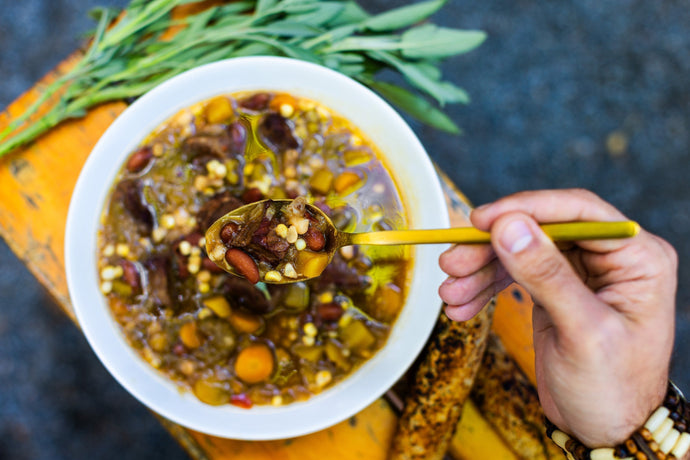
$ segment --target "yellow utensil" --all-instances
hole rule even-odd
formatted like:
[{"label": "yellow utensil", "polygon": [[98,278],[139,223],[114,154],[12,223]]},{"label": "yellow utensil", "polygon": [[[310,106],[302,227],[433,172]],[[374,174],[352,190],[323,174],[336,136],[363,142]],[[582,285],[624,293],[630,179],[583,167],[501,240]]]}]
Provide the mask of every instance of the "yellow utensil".
[{"label": "yellow utensil", "polygon": [[[356,244],[388,245],[405,244],[431,244],[448,243],[463,244],[490,243],[490,233],[471,227],[460,227],[458,228],[427,230],[398,230],[358,233],[350,233],[338,232],[341,236],[341,245]],[[640,225],[632,221],[616,221],[614,222],[576,222],[545,224],[540,225],[543,231],[554,241],[569,241],[620,238],[634,237],[640,230]]]},{"label": "yellow utensil", "polygon": [[[278,280],[262,279],[266,282],[281,284],[305,280],[319,275],[339,248],[350,245],[440,244],[444,243],[467,244],[490,243],[490,234],[472,227],[425,230],[400,230],[351,233],[339,231],[325,213],[315,206],[307,204],[307,208],[312,214],[321,216],[327,227],[325,232],[327,243],[322,252],[313,254],[314,263],[318,268],[289,277],[282,277]],[[223,227],[232,221],[246,226],[252,219],[252,215],[263,219],[262,210],[267,201],[271,201],[271,205],[281,207],[289,205],[293,200],[263,200],[240,207],[221,217],[205,233],[207,252],[212,261],[229,273],[247,276],[248,270],[239,270],[225,259],[230,251],[225,247],[220,235]],[[636,222],[623,221],[621,222],[577,222],[546,224],[540,226],[553,241],[568,241],[632,237],[638,233],[640,228]],[[247,256],[241,255],[242,261],[236,261],[235,265],[256,266]]]}]

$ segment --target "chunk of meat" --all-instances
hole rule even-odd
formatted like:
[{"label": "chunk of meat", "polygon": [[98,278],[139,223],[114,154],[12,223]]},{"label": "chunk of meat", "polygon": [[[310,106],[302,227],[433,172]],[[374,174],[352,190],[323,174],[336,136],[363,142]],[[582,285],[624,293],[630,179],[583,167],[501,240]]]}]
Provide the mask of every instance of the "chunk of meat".
[{"label": "chunk of meat", "polygon": [[118,201],[122,203],[125,209],[129,214],[138,224],[142,225],[148,233],[152,230],[155,219],[155,210],[152,204],[148,203],[144,196],[142,180],[136,179],[129,179],[119,182],[114,192],[113,201]]},{"label": "chunk of meat", "polygon": [[256,111],[265,110],[268,106],[271,99],[271,95],[267,93],[258,93],[240,101],[239,102],[239,106],[250,110]]},{"label": "chunk of meat", "polygon": [[196,217],[201,230],[204,231],[209,227],[217,220],[224,215],[243,205],[241,201],[232,195],[228,190],[217,194],[210,198],[202,207],[199,211]]},{"label": "chunk of meat", "polygon": [[282,150],[298,148],[299,144],[293,133],[294,126],[291,121],[276,113],[270,113],[264,117],[259,126],[259,133],[264,139],[268,141],[274,146]]},{"label": "chunk of meat", "polygon": [[145,261],[143,264],[147,272],[149,292],[149,294],[156,304],[163,307],[173,307],[170,294],[168,273],[171,265],[169,258],[161,255],[155,255]]},{"label": "chunk of meat", "polygon": [[262,292],[253,284],[245,279],[232,276],[227,278],[223,290],[224,295],[229,299],[234,307],[242,307],[250,311],[261,314],[266,313],[272,310],[273,306]]}]

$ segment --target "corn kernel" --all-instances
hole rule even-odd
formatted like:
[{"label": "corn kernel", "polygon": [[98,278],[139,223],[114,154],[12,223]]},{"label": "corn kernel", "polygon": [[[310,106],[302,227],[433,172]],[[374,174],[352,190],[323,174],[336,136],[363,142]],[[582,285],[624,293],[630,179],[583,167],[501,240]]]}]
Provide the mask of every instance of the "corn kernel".
[{"label": "corn kernel", "polygon": [[162,144],[157,144],[154,144],[152,148],[152,152],[155,157],[162,157],[164,154],[164,148]]},{"label": "corn kernel", "polygon": [[103,281],[100,286],[100,289],[103,294],[108,294],[113,291],[112,290],[113,286],[111,281]]},{"label": "corn kernel", "polygon": [[306,247],[306,242],[304,239],[300,238],[295,242],[295,246],[297,250],[304,250]]},{"label": "corn kernel", "polygon": [[290,342],[294,342],[298,337],[298,334],[294,331],[290,331],[288,334],[288,339]]},{"label": "corn kernel", "polygon": [[287,179],[293,179],[297,177],[297,172],[296,168],[292,166],[287,166],[289,167],[286,167],[283,173],[284,177]]},{"label": "corn kernel", "polygon": [[296,227],[292,224],[288,229],[287,234],[285,238],[288,243],[292,244],[296,242],[298,238],[298,233]]},{"label": "corn kernel", "polygon": [[197,280],[202,283],[206,283],[210,282],[211,278],[211,273],[207,270],[203,270],[199,272],[197,276]]},{"label": "corn kernel", "polygon": [[167,229],[171,229],[175,227],[175,219],[173,215],[169,214],[164,214],[161,218],[161,226]]},{"label": "corn kernel", "polygon": [[227,168],[224,164],[220,163],[215,167],[214,174],[215,176],[219,178],[224,178],[227,174]]},{"label": "corn kernel", "polygon": [[281,116],[287,118],[291,117],[294,113],[294,107],[289,104],[285,103],[280,105],[279,109]]},{"label": "corn kernel", "polygon": [[123,257],[127,257],[129,254],[129,246],[128,246],[124,243],[119,243],[115,248],[115,252],[118,256]]},{"label": "corn kernel", "polygon": [[109,244],[105,246],[102,252],[102,253],[104,257],[109,257],[115,254],[115,246],[111,244]]},{"label": "corn kernel", "polygon": [[199,264],[189,263],[187,267],[188,271],[192,274],[194,274],[198,273],[200,269],[200,265]]},{"label": "corn kernel", "polygon": [[351,323],[352,319],[351,315],[345,314],[343,315],[342,315],[338,322],[339,327],[345,327]]},{"label": "corn kernel", "polygon": [[287,226],[281,223],[276,226],[275,231],[278,236],[282,238],[286,238],[288,231],[288,230]]},{"label": "corn kernel", "polygon": [[162,227],[157,227],[152,231],[151,236],[152,240],[157,243],[160,243],[164,239],[167,234],[167,229],[166,229]]},{"label": "corn kernel", "polygon": [[107,281],[111,281],[117,278],[118,278],[118,273],[117,268],[121,268],[122,267],[109,266],[105,266],[101,271],[101,276],[102,280]]},{"label": "corn kernel", "polygon": [[316,383],[319,387],[323,387],[330,383],[332,379],[332,375],[330,371],[326,370],[322,370],[316,373],[315,380]]},{"label": "corn kernel", "polygon": [[303,328],[304,333],[308,336],[315,337],[319,331],[313,323],[309,322],[304,325]]},{"label": "corn kernel", "polygon": [[199,247],[192,246],[190,252],[192,256],[199,256],[200,258],[201,250]]},{"label": "corn kernel", "polygon": [[321,303],[325,304],[329,303],[333,301],[333,296],[332,292],[328,291],[320,294],[318,298]]},{"label": "corn kernel", "polygon": [[283,277],[279,272],[275,270],[271,270],[266,273],[264,277],[265,280],[271,282],[277,282],[282,281]]},{"label": "corn kernel", "polygon": [[297,317],[290,317],[288,321],[288,326],[289,328],[294,330],[297,329],[298,325],[299,325],[299,321]]},{"label": "corn kernel", "polygon": [[353,259],[355,250],[354,246],[345,246],[340,248],[340,253],[343,258],[347,260]]},{"label": "corn kernel", "polygon": [[206,244],[206,240],[205,237],[203,237],[199,239],[198,245],[200,248],[204,248]]},{"label": "corn kernel", "polygon": [[308,161],[308,165],[315,170],[320,168],[324,166],[324,160],[320,157],[316,156],[312,156]]},{"label": "corn kernel", "polygon": [[275,395],[272,397],[271,404],[274,406],[281,406],[283,403],[283,399],[281,395]]},{"label": "corn kernel", "polygon": [[175,224],[178,226],[183,226],[187,224],[189,217],[189,215],[187,211],[183,208],[179,208],[174,212]]},{"label": "corn kernel", "polygon": [[295,268],[291,263],[287,263],[284,268],[283,271],[283,275],[289,278],[293,278],[293,279],[298,277],[298,273],[296,272]]},{"label": "corn kernel", "polygon": [[192,361],[188,360],[182,360],[179,364],[179,369],[181,373],[188,376],[194,373],[195,369],[195,365]]},{"label": "corn kernel", "polygon": [[315,337],[311,336],[306,336],[306,335],[302,337],[302,341],[304,345],[309,346],[313,346],[315,343]]},{"label": "corn kernel", "polygon": [[180,242],[179,246],[178,246],[180,254],[181,254],[185,256],[190,255],[192,246],[190,245],[192,244],[185,240],[181,242]]},{"label": "corn kernel", "polygon": [[210,285],[207,283],[201,282],[203,283],[199,283],[198,287],[198,291],[202,294],[208,293],[210,290]]},{"label": "corn kernel", "polygon": [[303,235],[304,234],[308,231],[309,225],[309,219],[305,218],[295,220],[294,224],[299,235]]},{"label": "corn kernel", "polygon": [[206,176],[200,175],[194,179],[194,187],[199,191],[204,191],[208,186],[208,179]]}]

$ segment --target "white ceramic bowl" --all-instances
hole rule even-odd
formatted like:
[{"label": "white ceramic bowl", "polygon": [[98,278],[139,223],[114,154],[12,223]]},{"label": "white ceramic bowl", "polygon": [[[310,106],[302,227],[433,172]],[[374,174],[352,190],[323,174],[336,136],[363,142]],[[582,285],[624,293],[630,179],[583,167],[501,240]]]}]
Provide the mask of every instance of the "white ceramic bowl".
[{"label": "white ceramic bowl", "polygon": [[260,440],[293,437],[326,428],[356,413],[380,396],[399,379],[420,351],[435,323],[441,304],[436,289],[444,277],[437,264],[442,246],[418,246],[414,252],[413,278],[406,303],[393,328],[385,347],[344,381],[306,401],[279,407],[258,406],[248,410],[231,406],[212,406],[202,403],[192,394],[181,390],[170,380],[150,366],[131,349],[113,318],[99,288],[97,269],[97,228],[109,189],[126,158],[150,131],[181,109],[219,94],[250,90],[268,90],[283,91],[318,101],[353,122],[376,144],[385,157],[405,202],[411,228],[440,228],[449,226],[449,219],[438,177],[422,145],[401,117],[384,101],[368,89],[343,75],[323,67],[292,59],[269,57],[247,57],[227,60],[199,67],[184,73],[160,85],[136,101],[119,116],[98,142],[83,168],[72,198],[66,228],[66,267],[69,290],[78,320],[91,346],[111,374],[132,394],[148,407],[178,424],[212,435],[237,439]]}]

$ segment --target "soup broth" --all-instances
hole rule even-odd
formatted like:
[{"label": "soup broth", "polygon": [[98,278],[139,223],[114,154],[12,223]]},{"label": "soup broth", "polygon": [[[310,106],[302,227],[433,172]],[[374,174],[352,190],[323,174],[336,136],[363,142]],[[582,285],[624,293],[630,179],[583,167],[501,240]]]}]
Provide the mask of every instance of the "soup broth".
[{"label": "soup broth", "polygon": [[[403,203],[393,180],[377,150],[353,124],[313,101],[283,93],[253,92],[218,96],[180,111],[156,129],[131,153],[117,177],[103,211],[99,240],[98,267],[102,291],[128,342],[145,360],[207,404],[232,404],[247,408],[257,404],[281,405],[303,400],[342,380],[382,347],[405,299],[411,262],[406,246],[342,247],[318,278],[284,285],[256,283],[225,273],[207,257],[203,234],[218,218],[242,205],[260,200],[302,197],[324,211],[341,231],[363,231],[407,228]],[[253,138],[269,148],[265,151],[249,151],[246,146]],[[269,244],[265,234],[255,245]]]}]

